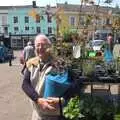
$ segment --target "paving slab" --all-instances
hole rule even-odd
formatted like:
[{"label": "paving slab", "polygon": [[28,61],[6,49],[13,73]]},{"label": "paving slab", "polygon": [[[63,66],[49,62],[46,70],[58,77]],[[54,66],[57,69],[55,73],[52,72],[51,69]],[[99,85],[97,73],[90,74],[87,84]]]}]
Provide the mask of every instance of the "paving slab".
[{"label": "paving slab", "polygon": [[30,120],[31,118],[31,112],[32,110],[28,99],[24,93],[21,88],[22,81],[22,77],[23,77],[20,72],[22,68],[22,64],[21,66],[19,62],[20,51],[14,51],[14,52],[16,58],[12,61],[12,66],[10,67],[8,63],[9,62],[4,63],[0,63],[0,120]]}]

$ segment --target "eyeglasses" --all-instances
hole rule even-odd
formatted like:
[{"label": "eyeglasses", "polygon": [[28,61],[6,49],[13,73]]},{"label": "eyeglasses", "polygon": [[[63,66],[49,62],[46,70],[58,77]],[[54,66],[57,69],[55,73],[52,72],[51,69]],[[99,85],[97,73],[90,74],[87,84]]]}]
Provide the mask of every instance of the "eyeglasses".
[{"label": "eyeglasses", "polygon": [[39,44],[35,45],[35,48],[44,48],[45,49],[50,47],[50,45],[48,44],[37,43]]}]

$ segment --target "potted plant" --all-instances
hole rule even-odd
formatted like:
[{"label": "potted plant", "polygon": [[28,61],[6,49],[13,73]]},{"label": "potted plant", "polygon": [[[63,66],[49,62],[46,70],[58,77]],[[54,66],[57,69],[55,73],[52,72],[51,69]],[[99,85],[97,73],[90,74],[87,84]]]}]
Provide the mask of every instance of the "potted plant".
[{"label": "potted plant", "polygon": [[64,116],[69,120],[114,120],[114,107],[112,103],[112,102],[105,101],[103,98],[95,96],[91,97],[90,95],[84,95],[80,97],[78,96],[77,96],[73,98],[71,98],[67,105],[64,109],[63,112],[64,112]]}]

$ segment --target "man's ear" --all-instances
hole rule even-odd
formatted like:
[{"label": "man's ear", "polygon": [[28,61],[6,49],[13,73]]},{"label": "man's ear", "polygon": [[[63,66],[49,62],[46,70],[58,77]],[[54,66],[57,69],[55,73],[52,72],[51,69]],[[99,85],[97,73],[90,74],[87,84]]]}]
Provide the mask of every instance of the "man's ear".
[{"label": "man's ear", "polygon": [[52,53],[52,48],[47,48],[46,51],[48,53]]}]

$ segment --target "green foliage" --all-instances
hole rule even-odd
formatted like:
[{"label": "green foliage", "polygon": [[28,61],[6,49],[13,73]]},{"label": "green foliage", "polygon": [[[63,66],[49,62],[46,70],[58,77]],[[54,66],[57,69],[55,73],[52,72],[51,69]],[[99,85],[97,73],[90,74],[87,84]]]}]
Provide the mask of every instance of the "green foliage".
[{"label": "green foliage", "polygon": [[83,63],[83,67],[84,65],[83,69],[84,75],[89,76],[91,76],[94,71],[95,61],[90,61],[92,60],[86,62],[85,60]]},{"label": "green foliage", "polygon": [[72,38],[74,35],[75,39],[78,39],[78,33],[76,31],[72,31],[68,30],[64,32],[63,35],[63,41],[66,42],[72,42]]},{"label": "green foliage", "polygon": [[65,117],[71,120],[79,120],[77,119],[83,117],[83,115],[81,113],[79,107],[80,109],[80,99],[77,95],[75,98],[71,98],[68,104],[64,109],[65,110],[63,110]]},{"label": "green foliage", "polygon": [[120,120],[120,103],[118,103],[116,108],[115,109],[116,112],[115,113],[114,120]]},{"label": "green foliage", "polygon": [[120,114],[116,114],[114,117],[114,120],[120,120]]},{"label": "green foliage", "polygon": [[105,100],[100,97],[96,97],[87,96],[83,97],[83,98],[80,103],[80,108],[82,112],[83,115],[85,116],[86,120],[94,120],[92,119],[97,120],[112,120],[112,116],[114,112],[114,108],[113,104],[109,102],[109,103],[105,101]]},{"label": "green foliage", "polygon": [[90,15],[86,15],[86,21],[85,22],[86,26],[91,24],[91,22],[93,18],[94,17]]},{"label": "green foliage", "polygon": [[71,32],[69,31],[65,31],[67,32],[64,32],[63,36],[63,40],[66,42],[71,42]]},{"label": "green foliage", "polygon": [[68,105],[64,108],[64,115],[67,119],[72,120],[113,120],[114,108],[113,104],[111,102],[107,102],[103,99],[101,97],[85,96],[80,97],[76,96],[78,97],[71,98],[69,102],[68,101]]}]

